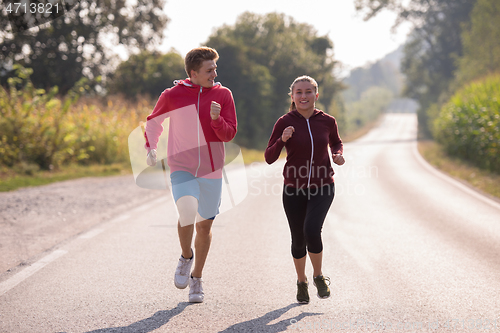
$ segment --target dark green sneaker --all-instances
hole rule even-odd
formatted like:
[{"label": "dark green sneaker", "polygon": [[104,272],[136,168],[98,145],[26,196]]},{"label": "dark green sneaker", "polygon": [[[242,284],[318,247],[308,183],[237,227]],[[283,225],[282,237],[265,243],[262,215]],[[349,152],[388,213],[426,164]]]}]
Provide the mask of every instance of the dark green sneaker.
[{"label": "dark green sneaker", "polygon": [[[316,277],[314,277],[314,284],[316,287],[318,291],[317,296],[320,298],[324,299],[330,297],[330,288],[328,287],[329,284],[330,286],[330,279],[331,278],[320,275]],[[327,284],[327,280],[328,281],[328,285]]]},{"label": "dark green sneaker", "polygon": [[309,303],[310,297],[309,299],[308,286],[308,282],[297,282],[297,299],[298,303],[305,304]]}]

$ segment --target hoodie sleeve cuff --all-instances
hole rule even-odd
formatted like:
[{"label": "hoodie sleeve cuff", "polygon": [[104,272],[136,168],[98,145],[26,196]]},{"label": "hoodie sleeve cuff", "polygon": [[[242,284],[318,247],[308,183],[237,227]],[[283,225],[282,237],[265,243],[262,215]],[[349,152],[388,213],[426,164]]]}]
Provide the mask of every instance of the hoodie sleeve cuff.
[{"label": "hoodie sleeve cuff", "polygon": [[217,119],[213,120],[213,119],[211,120],[214,125],[216,126],[220,126],[222,124],[222,120],[220,115]]}]

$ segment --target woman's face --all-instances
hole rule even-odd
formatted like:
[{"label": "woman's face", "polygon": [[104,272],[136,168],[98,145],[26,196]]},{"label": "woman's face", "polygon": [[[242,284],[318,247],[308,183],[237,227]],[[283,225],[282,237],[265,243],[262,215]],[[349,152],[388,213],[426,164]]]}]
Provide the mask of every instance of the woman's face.
[{"label": "woman's face", "polygon": [[306,81],[300,81],[295,83],[292,93],[291,97],[298,111],[307,111],[315,108],[315,101],[317,100],[319,95],[316,91],[315,87],[310,82]]}]

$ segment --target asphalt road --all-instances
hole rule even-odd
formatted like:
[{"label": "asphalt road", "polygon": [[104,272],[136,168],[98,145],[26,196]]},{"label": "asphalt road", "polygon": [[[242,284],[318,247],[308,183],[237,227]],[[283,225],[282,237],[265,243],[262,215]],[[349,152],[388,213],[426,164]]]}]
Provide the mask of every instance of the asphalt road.
[{"label": "asphalt road", "polygon": [[[500,331],[500,204],[482,196],[434,170],[423,161],[416,151],[416,117],[412,114],[389,114],[379,126],[360,140],[345,145],[346,164],[336,169],[336,196],[323,229],[324,253],[324,274],[331,278],[332,297],[323,301],[315,297],[314,286],[310,286],[311,301],[307,306],[295,303],[296,279],[291,256],[289,231],[281,203],[282,161],[271,166],[255,164],[246,168],[248,195],[240,204],[218,216],[213,228],[213,240],[204,275],[205,303],[189,304],[187,290],[177,290],[173,283],[173,275],[180,252],[176,232],[176,212],[169,192],[159,191],[156,200],[120,215],[57,247],[45,257],[4,277],[0,284],[0,332],[280,332],[284,331],[335,332],[387,331],[412,332]],[[312,281],[312,268],[308,262],[307,274]]]}]

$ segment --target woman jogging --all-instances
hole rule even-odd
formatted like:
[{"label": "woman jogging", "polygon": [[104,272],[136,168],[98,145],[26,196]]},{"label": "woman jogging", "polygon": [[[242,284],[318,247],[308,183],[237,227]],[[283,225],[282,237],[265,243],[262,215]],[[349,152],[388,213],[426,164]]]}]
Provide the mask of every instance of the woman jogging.
[{"label": "woman jogging", "polygon": [[286,147],[287,156],[284,171],[283,204],[291,232],[291,250],[297,275],[297,302],[302,303],[309,303],[308,282],[305,272],[307,252],[313,267],[313,279],[319,298],[326,298],[330,297],[329,278],[322,275],[322,255],[323,248],[321,236],[321,230],[326,216],[334,197],[334,183],[333,176],[334,172],[330,162],[328,146],[330,146],[333,162],[339,165],[344,164],[343,151],[343,145],[338,133],[337,124],[335,118],[315,108],[315,102],[319,97],[317,81],[308,76],[301,76],[294,80],[290,88],[291,104],[289,112],[277,120],[275,124],[265,152],[265,159],[268,164],[274,163],[278,158],[283,147]]}]

